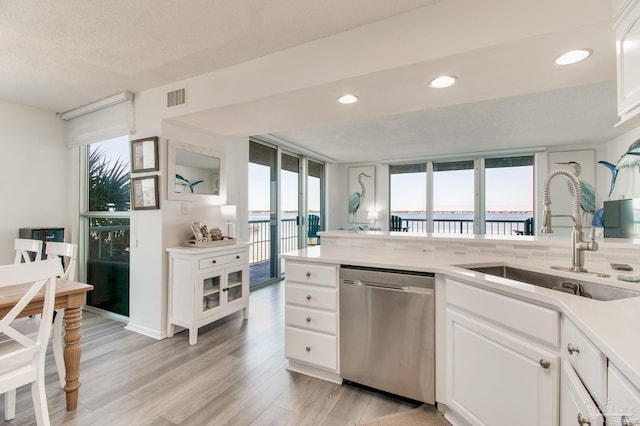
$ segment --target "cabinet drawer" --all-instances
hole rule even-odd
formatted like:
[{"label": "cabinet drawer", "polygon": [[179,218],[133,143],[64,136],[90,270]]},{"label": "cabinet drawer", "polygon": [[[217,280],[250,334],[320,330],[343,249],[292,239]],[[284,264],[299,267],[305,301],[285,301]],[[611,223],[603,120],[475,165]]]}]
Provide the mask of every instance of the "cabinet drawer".
[{"label": "cabinet drawer", "polygon": [[224,265],[226,265],[235,262],[239,262],[246,263],[248,260],[248,253],[245,251],[241,252],[212,256],[200,259],[199,264],[199,269],[202,269]]},{"label": "cabinet drawer", "polygon": [[313,284],[326,286],[337,287],[337,267],[334,266],[318,265],[306,263],[301,263],[287,262],[286,265],[285,276],[288,281],[295,281],[301,283]]},{"label": "cabinet drawer", "polygon": [[337,370],[337,337],[291,327],[286,327],[285,336],[285,357],[309,364],[332,370]]},{"label": "cabinet drawer", "polygon": [[312,330],[328,333],[335,335],[337,332],[337,312],[329,312],[313,309],[287,305],[286,310],[286,324],[290,326],[306,328]]},{"label": "cabinet drawer", "polygon": [[623,417],[634,424],[638,424],[634,422],[640,422],[640,389],[636,388],[622,373],[614,364],[610,364],[608,371],[608,400],[610,403],[605,414],[608,424],[615,425],[623,425]]},{"label": "cabinet drawer", "polygon": [[583,418],[587,421],[582,424],[588,424],[592,426],[603,426],[604,420],[596,405],[569,363],[564,362],[562,370],[561,389],[560,395],[561,401],[560,414],[561,418],[560,425],[579,425],[578,418]]},{"label": "cabinet drawer", "polygon": [[590,393],[595,398],[597,403],[602,406],[606,401],[607,359],[576,326],[574,323],[563,316],[562,325],[562,340],[561,349],[564,359],[568,360]]},{"label": "cabinet drawer", "polygon": [[317,286],[303,285],[295,283],[291,283],[287,282],[285,292],[285,299],[287,304],[294,304],[303,306],[329,310],[334,312],[337,311],[337,289]]},{"label": "cabinet drawer", "polygon": [[451,280],[446,280],[446,298],[447,304],[457,306],[463,309],[488,319],[504,327],[517,331],[527,336],[556,347],[560,344],[559,331],[560,326],[559,319],[559,312],[530,303],[472,286],[459,283]]}]

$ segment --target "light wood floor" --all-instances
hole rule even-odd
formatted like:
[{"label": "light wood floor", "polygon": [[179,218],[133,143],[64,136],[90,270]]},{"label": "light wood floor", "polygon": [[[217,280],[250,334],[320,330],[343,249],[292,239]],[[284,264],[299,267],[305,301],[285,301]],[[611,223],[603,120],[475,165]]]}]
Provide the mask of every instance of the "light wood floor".
[{"label": "light wood floor", "polygon": [[[47,394],[52,425],[311,425],[354,425],[361,421],[414,408],[412,404],[348,386],[341,386],[287,371],[284,355],[284,320],[283,283],[253,291],[250,297],[250,319],[243,322],[241,312],[200,329],[197,346],[189,346],[187,332],[182,332],[171,338],[158,341],[124,329],[124,324],[86,311],[83,315],[81,382],[78,410],[66,413],[64,392],[59,388],[50,347],[47,359]],[[4,424],[17,425],[35,425],[29,386],[19,389],[15,420]],[[0,406],[0,419],[4,419],[4,402]]]}]

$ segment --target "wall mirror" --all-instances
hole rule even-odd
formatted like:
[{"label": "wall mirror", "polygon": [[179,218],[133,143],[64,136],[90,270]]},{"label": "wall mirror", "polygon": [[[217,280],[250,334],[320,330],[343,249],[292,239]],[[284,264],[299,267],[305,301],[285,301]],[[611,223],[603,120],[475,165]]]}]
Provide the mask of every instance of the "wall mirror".
[{"label": "wall mirror", "polygon": [[222,152],[206,147],[188,144],[179,141],[169,140],[168,145],[168,174],[167,199],[174,200],[216,202],[222,202],[222,195],[224,188],[224,157]]}]

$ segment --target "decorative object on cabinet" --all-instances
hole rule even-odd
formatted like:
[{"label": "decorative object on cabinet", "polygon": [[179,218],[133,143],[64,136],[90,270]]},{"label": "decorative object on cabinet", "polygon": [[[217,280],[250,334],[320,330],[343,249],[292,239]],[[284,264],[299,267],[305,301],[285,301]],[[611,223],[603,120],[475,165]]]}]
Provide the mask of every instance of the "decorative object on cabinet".
[{"label": "decorative object on cabinet", "polygon": [[235,225],[234,221],[236,220],[236,205],[224,205],[220,207],[222,219],[223,218],[227,227],[227,236],[231,237],[235,237]]},{"label": "decorative object on cabinet", "polygon": [[206,225],[199,222],[195,222],[191,224],[191,229],[193,234],[193,238],[191,238],[182,243],[183,246],[188,247],[197,247],[201,248],[208,247],[212,247],[233,244],[237,241],[230,237],[224,237],[220,228],[216,227],[213,228],[209,231]]},{"label": "decorative object on cabinet", "polygon": [[349,223],[367,223],[367,210],[373,210],[375,203],[375,166],[364,166],[360,167],[350,167],[348,171],[348,203]]},{"label": "decorative object on cabinet", "polygon": [[169,256],[169,288],[168,337],[173,336],[175,325],[189,329],[189,345],[196,345],[198,328],[244,309],[244,320],[248,319],[249,297],[249,243],[239,243],[231,247],[193,248],[176,247],[167,249]]},{"label": "decorative object on cabinet", "polygon": [[132,205],[134,210],[140,210],[159,209],[159,198],[158,175],[153,176],[135,177],[131,179]]},{"label": "decorative object on cabinet", "polygon": [[222,204],[224,189],[224,157],[222,153],[216,150],[202,146],[193,145],[173,140],[168,140],[167,167],[167,198],[171,200],[193,201],[215,203]]},{"label": "decorative object on cabinet", "polygon": [[155,171],[159,171],[158,148],[158,137],[151,137],[149,138],[133,140],[131,142],[131,172],[135,173]]}]

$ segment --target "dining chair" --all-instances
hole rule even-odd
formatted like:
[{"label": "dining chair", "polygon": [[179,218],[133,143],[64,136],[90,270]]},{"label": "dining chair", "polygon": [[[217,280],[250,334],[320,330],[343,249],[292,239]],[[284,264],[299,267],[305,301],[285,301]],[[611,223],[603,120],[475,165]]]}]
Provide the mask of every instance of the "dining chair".
[{"label": "dining chair", "polygon": [[[75,277],[78,247],[77,244],[57,242],[46,242],[45,247],[45,254],[47,259],[58,259],[64,266],[64,271],[60,278],[74,281]],[[56,311],[54,318],[52,336],[53,340],[52,344],[54,357],[61,387],[64,388],[65,384],[65,376],[66,372],[63,354],[63,324],[64,310],[60,309]]]},{"label": "dining chair", "polygon": [[15,254],[14,263],[31,262],[34,260],[40,260],[43,242],[41,240],[27,239],[16,238],[14,244]]},{"label": "dining chair", "polygon": [[[16,388],[30,383],[36,421],[38,425],[50,425],[45,388],[45,377],[44,370],[46,349],[49,337],[55,299],[56,278],[64,272],[58,260],[45,260],[43,261],[0,266],[0,289],[21,284],[25,287],[25,292],[7,314],[0,321],[0,334],[5,338],[0,344],[0,393],[5,393],[5,420],[12,420],[15,416]],[[20,332],[15,328],[14,321],[23,310],[44,288],[44,300],[40,312],[42,318],[36,335],[27,335]]]}]

